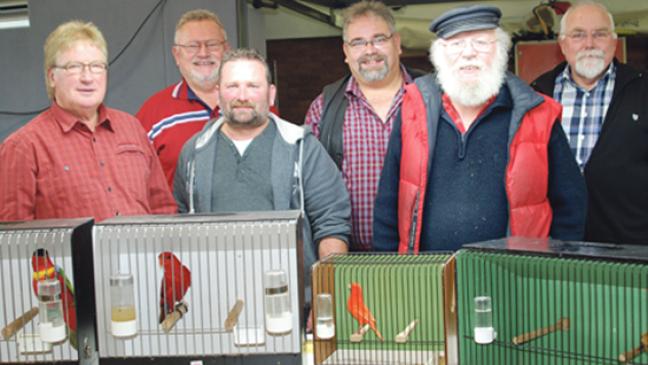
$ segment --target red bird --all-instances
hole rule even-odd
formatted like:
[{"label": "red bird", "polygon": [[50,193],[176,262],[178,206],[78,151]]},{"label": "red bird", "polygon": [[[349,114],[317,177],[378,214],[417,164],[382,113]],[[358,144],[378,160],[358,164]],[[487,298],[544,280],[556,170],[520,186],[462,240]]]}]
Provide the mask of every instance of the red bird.
[{"label": "red bird", "polygon": [[358,322],[361,329],[365,324],[369,324],[370,327],[381,341],[385,340],[376,326],[376,321],[373,315],[367,307],[364,302],[362,288],[359,283],[350,283],[351,292],[347,304],[347,310]]},{"label": "red bird", "polygon": [[77,346],[77,338],[76,334],[77,328],[77,323],[74,292],[74,289],[70,281],[66,276],[64,271],[61,267],[54,265],[46,249],[39,248],[33,252],[31,259],[31,263],[33,271],[32,282],[34,294],[38,297],[38,282],[55,278],[59,281],[61,289],[61,296],[64,320],[67,326],[70,343],[76,350]]},{"label": "red bird", "polygon": [[163,275],[160,292],[160,317],[159,322],[162,323],[168,314],[174,311],[176,303],[181,301],[189,288],[191,284],[191,274],[189,269],[181,263],[179,259],[170,251],[164,251],[158,255],[159,264],[163,269]]}]

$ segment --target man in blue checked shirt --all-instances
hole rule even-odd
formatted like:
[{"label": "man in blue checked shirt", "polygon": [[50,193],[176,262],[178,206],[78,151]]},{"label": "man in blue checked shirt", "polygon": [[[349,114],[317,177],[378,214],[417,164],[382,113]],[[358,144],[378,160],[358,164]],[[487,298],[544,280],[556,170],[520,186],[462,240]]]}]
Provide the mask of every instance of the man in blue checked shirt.
[{"label": "man in blue checked shirt", "polygon": [[585,239],[589,241],[638,244],[648,244],[648,78],[645,73],[620,63],[614,58],[617,42],[613,18],[603,5],[587,0],[572,6],[563,17],[558,41],[566,61],[540,77],[531,84],[537,90],[556,99],[563,105],[562,124],[577,162],[584,174],[588,189],[588,209]]}]

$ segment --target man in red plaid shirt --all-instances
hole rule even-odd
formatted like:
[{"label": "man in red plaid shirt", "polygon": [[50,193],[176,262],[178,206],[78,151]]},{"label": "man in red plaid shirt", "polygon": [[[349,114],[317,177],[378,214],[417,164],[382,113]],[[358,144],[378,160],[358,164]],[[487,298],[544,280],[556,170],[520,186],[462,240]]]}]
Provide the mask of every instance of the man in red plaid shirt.
[{"label": "man in red plaid shirt", "polygon": [[177,208],[164,177],[159,161],[140,124],[134,117],[124,112],[106,107],[103,103],[107,88],[108,54],[105,38],[94,24],[72,21],[61,25],[48,36],[45,45],[45,72],[47,92],[52,102],[50,107],[6,139],[0,147],[0,221],[7,221],[58,218],[93,217],[98,220],[118,215],[137,215],[175,213]]},{"label": "man in red plaid shirt", "polygon": [[350,250],[365,251],[371,248],[372,236],[373,206],[388,140],[394,119],[401,104],[404,85],[412,81],[412,75],[400,64],[401,44],[400,37],[395,28],[395,20],[390,10],[382,2],[362,1],[345,9],[343,16],[343,49],[351,75],[325,87],[323,92],[313,101],[305,118],[305,125],[311,126],[314,135],[318,137],[341,170],[346,186],[349,191],[352,205],[352,231]]}]

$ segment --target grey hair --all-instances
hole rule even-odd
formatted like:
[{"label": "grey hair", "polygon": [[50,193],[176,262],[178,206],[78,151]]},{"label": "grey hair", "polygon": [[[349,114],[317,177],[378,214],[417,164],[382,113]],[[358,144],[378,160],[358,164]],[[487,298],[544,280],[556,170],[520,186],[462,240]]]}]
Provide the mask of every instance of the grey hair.
[{"label": "grey hair", "polygon": [[609,19],[611,27],[611,31],[614,38],[617,38],[617,34],[615,32],[615,23],[612,15],[609,11],[603,4],[590,0],[581,0],[569,7],[567,11],[563,15],[560,21],[560,30],[559,35],[562,39],[566,36],[565,31],[567,27],[567,19],[572,12],[579,8],[586,6],[595,6],[599,8],[606,13]]},{"label": "grey hair", "polygon": [[214,12],[204,9],[194,9],[184,13],[178,21],[176,25],[174,40],[177,44],[181,28],[186,24],[192,22],[206,21],[210,21],[217,25],[221,32],[224,38],[224,41],[227,41],[227,34],[225,30],[224,26],[220,19]]},{"label": "grey hair", "polygon": [[344,9],[342,13],[343,23],[343,40],[348,42],[347,35],[347,31],[349,26],[355,19],[359,17],[372,15],[376,17],[380,18],[386,22],[389,28],[390,33],[396,33],[395,19],[391,10],[383,3],[379,1],[368,0],[363,0],[352,5]]},{"label": "grey hair", "polygon": [[267,62],[264,56],[255,49],[241,48],[237,49],[234,49],[226,52],[223,56],[220,64],[218,74],[220,83],[220,76],[224,67],[226,63],[240,60],[257,61],[261,63],[264,66],[266,77],[268,84],[272,84],[272,78],[270,70]]}]

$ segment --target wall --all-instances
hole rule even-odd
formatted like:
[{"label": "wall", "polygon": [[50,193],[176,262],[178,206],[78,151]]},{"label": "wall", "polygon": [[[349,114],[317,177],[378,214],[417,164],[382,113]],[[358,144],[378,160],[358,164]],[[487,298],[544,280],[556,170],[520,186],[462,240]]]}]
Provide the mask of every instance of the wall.
[{"label": "wall", "polygon": [[[349,73],[348,67],[344,61],[341,36],[320,38],[277,40],[267,40],[267,46],[268,60],[275,71],[275,77],[278,88],[278,103],[281,116],[290,121],[297,124],[302,124],[306,113],[312,101],[322,92],[322,87]],[[406,66],[430,72],[432,68],[425,52],[404,52],[400,59]]]},{"label": "wall", "polygon": [[[29,0],[30,28],[0,30],[0,71],[0,111],[31,111],[41,109],[49,105],[44,85],[42,48],[45,38],[59,24],[70,19],[80,19],[94,22],[102,31],[108,43],[110,60],[116,56],[133,35],[140,24],[160,0]],[[141,103],[152,93],[177,80],[179,76],[170,51],[175,29],[175,24],[182,13],[193,8],[205,8],[218,13],[225,26],[232,46],[237,45],[236,20],[236,2],[232,0],[163,0],[125,53],[110,67],[108,93],[106,100],[107,105],[133,113],[137,111]],[[9,115],[0,113],[0,141],[31,118],[35,115]],[[264,25],[252,9],[248,15],[251,20],[249,34],[259,34]],[[252,45],[264,44],[256,37],[250,36]]]}]

